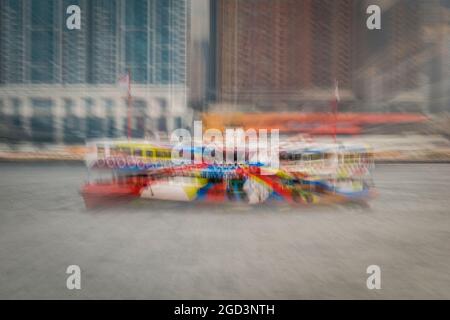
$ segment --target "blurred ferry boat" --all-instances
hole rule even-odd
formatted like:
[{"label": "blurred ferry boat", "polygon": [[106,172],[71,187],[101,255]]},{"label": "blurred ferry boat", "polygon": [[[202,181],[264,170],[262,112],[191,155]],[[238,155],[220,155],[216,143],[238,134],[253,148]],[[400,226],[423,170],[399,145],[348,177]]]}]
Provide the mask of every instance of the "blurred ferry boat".
[{"label": "blurred ferry boat", "polygon": [[143,140],[99,140],[89,142],[86,163],[88,170],[88,182],[80,189],[87,208],[115,204],[140,198],[150,200],[162,200],[192,202],[210,202],[215,203],[236,202],[252,204],[271,203],[310,204],[344,202],[350,201],[365,202],[372,198],[374,194],[372,171],[374,167],[372,150],[368,146],[336,143],[326,144],[304,142],[296,143],[287,143],[281,146],[279,152],[279,167],[273,168],[264,163],[253,161],[254,157],[243,149],[245,156],[243,161],[238,161],[235,150],[234,163],[210,163],[202,162],[195,165],[193,160],[198,153],[203,154],[204,148],[188,148],[191,159],[174,163],[174,158],[182,158],[182,153],[172,152],[172,146]]}]

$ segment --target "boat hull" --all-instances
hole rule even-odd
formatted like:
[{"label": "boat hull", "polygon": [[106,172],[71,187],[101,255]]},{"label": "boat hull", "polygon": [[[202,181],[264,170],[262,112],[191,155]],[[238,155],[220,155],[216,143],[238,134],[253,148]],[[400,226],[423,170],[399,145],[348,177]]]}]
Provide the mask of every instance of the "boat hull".
[{"label": "boat hull", "polygon": [[109,183],[107,184],[88,184],[84,186],[80,192],[83,197],[85,204],[86,208],[90,209],[99,207],[116,205],[126,203],[134,199],[139,197],[140,193],[140,187],[132,185]]}]

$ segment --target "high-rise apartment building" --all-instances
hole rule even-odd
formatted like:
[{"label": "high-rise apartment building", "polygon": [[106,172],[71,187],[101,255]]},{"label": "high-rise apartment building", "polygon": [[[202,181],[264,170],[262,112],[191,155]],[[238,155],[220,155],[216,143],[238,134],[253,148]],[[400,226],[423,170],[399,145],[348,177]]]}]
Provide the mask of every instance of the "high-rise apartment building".
[{"label": "high-rise apartment building", "polygon": [[211,42],[215,45],[216,72],[213,80],[218,101],[249,102],[269,107],[275,104],[297,107],[300,101],[309,102],[329,100],[332,94],[332,88],[336,78],[339,82],[343,97],[347,98],[351,94],[350,90],[352,81],[353,9],[352,0],[333,1],[291,0],[219,0],[213,1],[211,16],[214,20],[212,28],[216,30]]},{"label": "high-rise apartment building", "polygon": [[[432,82],[444,83],[446,78],[436,75],[447,69],[445,25],[448,0],[394,0],[390,1],[372,0],[211,0],[211,57],[216,63],[210,68],[209,93],[210,98],[230,108],[236,107],[239,112],[246,108],[261,110],[320,111],[329,110],[329,101],[333,98],[335,82],[337,80],[341,100],[339,104],[340,110],[359,111],[433,111],[436,90],[442,91],[441,85]],[[368,5],[378,5],[381,9],[381,29],[372,30],[367,27]],[[435,35],[434,40],[430,37],[430,32]]]},{"label": "high-rise apartment building", "polygon": [[[411,112],[426,111],[429,97],[427,90],[430,73],[429,65],[432,59],[432,48],[428,46],[424,28],[428,13],[427,6],[438,8],[440,3],[411,0],[409,1],[393,1],[384,3],[380,1],[374,1],[373,4],[378,4],[382,9],[381,30],[370,30],[366,28],[355,28],[356,45],[355,49],[355,67],[353,71],[355,81],[353,90],[358,99],[358,104],[363,111],[407,111]],[[356,26],[365,25],[368,16],[365,11],[370,2],[366,1],[356,2],[355,9]]]}]

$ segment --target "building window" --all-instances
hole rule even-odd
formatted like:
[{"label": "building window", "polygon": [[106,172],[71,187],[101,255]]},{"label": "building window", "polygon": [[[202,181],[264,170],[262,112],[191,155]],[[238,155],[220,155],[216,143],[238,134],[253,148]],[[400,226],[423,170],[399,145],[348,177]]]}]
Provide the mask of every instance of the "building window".
[{"label": "building window", "polygon": [[158,129],[159,131],[163,131],[163,132],[167,131],[167,127],[166,118],[163,116],[161,116],[158,120]]},{"label": "building window", "polygon": [[55,45],[56,35],[54,28],[56,24],[54,12],[56,2],[49,0],[31,1],[31,23],[30,42],[31,46],[30,51],[30,58],[31,80],[34,83],[50,83],[54,82],[54,73],[55,67],[54,62],[56,59],[56,49]]},{"label": "building window", "polygon": [[108,117],[107,122],[107,137],[112,138],[116,137],[117,133],[116,122],[114,118],[112,117]]},{"label": "building window", "polygon": [[51,99],[39,98],[32,98],[31,101],[32,106],[33,110],[33,115],[52,115],[53,102]]},{"label": "building window", "polygon": [[174,120],[175,129],[176,128],[182,128],[182,118],[180,117],[176,117]]},{"label": "building window", "polygon": [[20,114],[20,110],[22,105],[21,100],[18,98],[12,98],[11,101],[12,106],[13,110],[13,112],[15,115],[19,115]]},{"label": "building window", "polygon": [[104,120],[98,117],[90,117],[86,118],[86,137],[89,138],[97,138],[104,137],[105,129],[104,131],[105,123],[104,125]]},{"label": "building window", "polygon": [[136,1],[130,0],[125,7],[125,31],[124,35],[125,41],[125,63],[130,69],[131,77],[132,81],[139,83],[147,83],[148,71],[148,50],[149,34],[147,28],[147,22],[148,18],[147,11],[147,1]]},{"label": "building window", "polygon": [[86,110],[86,114],[89,116],[92,116],[94,113],[94,100],[91,98],[84,98]]},{"label": "building window", "polygon": [[114,101],[111,99],[106,99],[105,98],[104,103],[106,114],[109,117],[113,117],[114,113],[113,109],[114,107]]},{"label": "building window", "polygon": [[63,99],[64,103],[64,107],[66,116],[68,115],[72,115],[74,112],[74,107],[75,103],[73,99],[67,98],[65,98]]},{"label": "building window", "polygon": [[22,129],[23,120],[22,118],[21,111],[22,101],[18,98],[12,98],[11,100],[13,109],[12,122],[12,124],[14,128],[15,134],[19,134]]},{"label": "building window", "polygon": [[133,101],[133,107],[135,111],[139,111],[140,113],[144,113],[146,111],[147,105],[146,101],[141,99],[136,99],[134,100]]},{"label": "building window", "polygon": [[33,115],[31,121],[32,139],[36,142],[44,143],[45,142],[54,142],[54,121],[52,111],[53,106],[53,102],[51,99],[33,98],[32,97],[31,102],[33,110]]},{"label": "building window", "polygon": [[162,98],[158,98],[158,103],[160,107],[161,112],[166,112],[167,110],[167,106],[168,104],[166,99]]},{"label": "building window", "polygon": [[83,143],[84,141],[84,133],[82,128],[84,125],[83,119],[81,119],[72,114],[71,115],[67,115],[63,120],[64,126],[63,131],[64,129],[64,142],[70,144],[76,144]]},{"label": "building window", "polygon": [[84,98],[86,109],[86,138],[90,139],[104,137],[106,133],[106,124],[105,119],[95,116],[95,100],[91,98],[87,97],[88,98]]}]

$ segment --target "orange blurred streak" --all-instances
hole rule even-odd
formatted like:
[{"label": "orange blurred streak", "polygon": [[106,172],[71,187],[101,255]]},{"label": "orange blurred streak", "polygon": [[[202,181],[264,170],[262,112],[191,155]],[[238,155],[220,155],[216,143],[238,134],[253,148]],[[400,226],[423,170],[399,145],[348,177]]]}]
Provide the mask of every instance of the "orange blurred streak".
[{"label": "orange blurred streak", "polygon": [[429,118],[420,114],[406,113],[391,113],[387,114],[371,113],[340,113],[336,114],[328,113],[293,113],[206,113],[202,115],[202,118],[205,128],[215,128],[222,130],[228,127],[241,127],[245,129],[280,129],[281,132],[306,132],[314,134],[332,134],[334,131],[334,125],[336,122],[336,133],[341,134],[357,134],[361,132],[361,127],[365,125],[376,124],[416,123],[425,121]]}]

